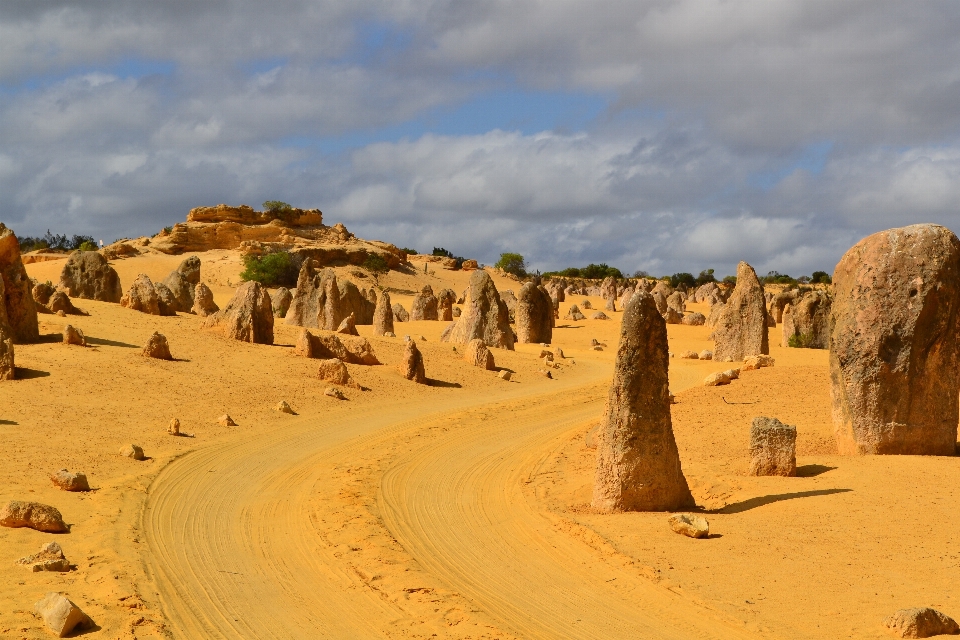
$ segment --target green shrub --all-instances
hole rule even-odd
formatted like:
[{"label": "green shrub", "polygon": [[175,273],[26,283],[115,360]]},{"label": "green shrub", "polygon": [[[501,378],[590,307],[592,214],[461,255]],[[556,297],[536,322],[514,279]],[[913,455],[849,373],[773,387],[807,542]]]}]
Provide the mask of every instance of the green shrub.
[{"label": "green shrub", "polygon": [[809,348],[813,341],[812,335],[808,334],[793,334],[788,339],[788,346],[794,348]]},{"label": "green shrub", "polygon": [[362,267],[369,271],[376,285],[379,286],[379,281],[382,276],[389,272],[389,267],[386,261],[380,254],[369,253],[362,265]]},{"label": "green shrub", "polygon": [[505,272],[510,273],[518,277],[526,277],[526,264],[522,255],[515,253],[502,253],[495,267]]},{"label": "green shrub", "polygon": [[418,255],[418,251],[414,249],[408,248],[401,248],[400,251],[401,251],[408,255]]},{"label": "green shrub", "polygon": [[689,288],[690,288],[696,285],[696,280],[692,274],[688,273],[676,273],[669,277],[671,286],[675,288],[682,284]]},{"label": "green shrub", "polygon": [[94,242],[88,241],[84,241],[78,248],[79,251],[96,251],[98,247]]},{"label": "green shrub", "polygon": [[299,273],[300,260],[288,252],[282,251],[261,256],[246,255],[243,259],[244,269],[239,276],[244,281],[256,281],[267,287],[274,287],[278,286],[295,287]]},{"label": "green shrub", "polygon": [[812,273],[812,274],[810,279],[812,283],[819,283],[828,284],[832,283],[832,279],[830,275],[823,271],[816,271]]},{"label": "green shrub", "polygon": [[737,280],[737,276],[730,275],[723,277],[723,282],[731,284],[736,285]]},{"label": "green shrub", "polygon": [[714,275],[714,269],[708,269],[701,271],[696,280],[696,285],[701,286],[708,283],[716,282],[716,279]]}]

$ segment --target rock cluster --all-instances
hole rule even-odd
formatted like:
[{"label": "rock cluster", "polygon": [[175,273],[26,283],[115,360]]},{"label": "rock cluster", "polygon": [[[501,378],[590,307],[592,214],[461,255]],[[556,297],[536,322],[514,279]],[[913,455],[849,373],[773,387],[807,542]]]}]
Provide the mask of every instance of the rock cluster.
[{"label": "rock cluster", "polygon": [[719,313],[711,337],[715,342],[714,359],[721,361],[740,361],[749,356],[769,353],[768,339],[767,314],[763,289],[753,268],[745,262],[740,261],[737,271],[737,283],[732,295]]},{"label": "rock cluster", "polygon": [[79,309],[75,307],[67,294],[54,288],[51,283],[37,283],[32,290],[32,296],[37,306],[37,311],[43,313],[57,314],[61,311],[63,315],[82,315]]},{"label": "rock cluster", "polygon": [[274,344],[274,319],[269,293],[259,282],[251,281],[241,285],[225,308],[207,317],[203,324],[204,328],[220,330],[227,338],[258,344]]},{"label": "rock cluster", "polygon": [[476,338],[482,339],[487,346],[513,350],[514,346],[514,335],[509,323],[508,311],[505,303],[501,300],[493,281],[485,271],[480,270],[472,272],[462,315],[457,319],[449,333],[441,337],[441,341],[459,344],[465,344]]},{"label": "rock cluster", "polygon": [[960,385],[960,350],[958,346],[958,321],[960,317],[960,240],[948,229],[934,224],[921,224],[879,232],[860,241],[844,255],[834,272],[830,343],[831,390],[835,433],[840,454],[955,455],[958,420],[958,389]]},{"label": "rock cluster", "polygon": [[60,276],[59,288],[63,290],[72,298],[82,298],[108,302],[119,303],[123,294],[119,277],[116,272],[102,255],[94,251],[75,251],[67,259]]},{"label": "rock cluster", "polygon": [[666,325],[651,295],[639,293],[634,295],[624,311],[613,379],[608,397],[606,414],[600,427],[595,482],[592,503],[594,508],[605,512],[631,510],[654,511],[688,508],[695,504],[682,471],[670,415],[668,376],[669,362]]},{"label": "rock cluster", "polygon": [[139,274],[126,294],[121,297],[120,306],[151,315],[172,315],[176,312],[170,308],[169,299],[162,302],[155,286],[151,279],[145,274]]}]

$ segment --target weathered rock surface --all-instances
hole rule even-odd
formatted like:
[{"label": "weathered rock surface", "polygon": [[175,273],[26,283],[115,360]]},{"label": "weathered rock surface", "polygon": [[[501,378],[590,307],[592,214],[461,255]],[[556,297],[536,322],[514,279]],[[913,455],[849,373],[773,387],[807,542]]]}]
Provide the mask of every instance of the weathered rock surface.
[{"label": "weathered rock surface", "polygon": [[219,306],[215,303],[212,291],[203,283],[199,283],[195,286],[194,293],[194,303],[191,312],[201,317],[207,317],[212,315],[219,311]]},{"label": "weathered rock surface", "polygon": [[49,571],[60,572],[66,572],[70,570],[70,563],[65,557],[59,544],[55,542],[48,542],[42,546],[40,552],[18,559],[15,564],[27,567],[33,572]]},{"label": "weathered rock surface", "polygon": [[203,328],[220,330],[227,338],[258,344],[274,344],[274,319],[269,293],[258,282],[250,281],[241,285],[225,308],[207,317],[203,324]]},{"label": "weathered rock surface", "polygon": [[322,380],[332,383],[353,388],[360,389],[360,385],[354,381],[342,360],[335,358],[320,360],[318,368],[318,377]]},{"label": "weathered rock surface", "polygon": [[153,315],[161,315],[159,297],[155,287],[151,279],[145,274],[139,274],[126,294],[124,294],[120,300],[120,305],[129,309]]},{"label": "weathered rock surface", "polygon": [[440,321],[449,322],[453,320],[453,306],[456,302],[457,298],[456,293],[452,290],[448,288],[442,290],[437,294],[438,308],[438,318]]},{"label": "weathered rock surface", "polygon": [[393,303],[392,308],[395,322],[408,322],[410,319],[409,313],[404,309],[400,303]]},{"label": "weathered rock surface", "polygon": [[412,321],[427,320],[438,320],[438,299],[434,294],[431,286],[429,284],[424,286],[421,290],[414,298],[411,304],[410,318]]},{"label": "weathered rock surface", "polygon": [[75,307],[67,294],[61,291],[56,291],[49,297],[46,308],[49,312],[55,314],[60,314],[61,312],[65,315],[84,315],[79,309]]},{"label": "weathered rock surface", "polygon": [[139,445],[133,444],[128,444],[120,449],[119,453],[122,457],[126,457],[141,461],[145,460],[144,450]]},{"label": "weathered rock surface", "polygon": [[795,289],[779,292],[772,296],[772,298],[769,304],[769,312],[777,324],[784,322],[783,313],[786,306],[794,304],[798,298],[799,292]]},{"label": "weathered rock surface", "polygon": [[567,313],[564,317],[565,320],[578,321],[584,320],[586,318],[580,310],[578,306],[574,303],[569,309]]},{"label": "weathered rock surface", "polygon": [[141,356],[166,360],[173,360],[170,350],[168,342],[165,336],[155,331],[148,340],[143,348]]},{"label": "weathered rock surface", "polygon": [[699,353],[699,359],[704,360],[713,360],[713,352],[710,350],[704,350]]},{"label": "weathered rock surface", "polygon": [[391,300],[388,292],[382,290],[378,297],[374,314],[373,323],[373,336],[383,336],[387,333],[393,333],[395,313],[391,305]]},{"label": "weathered rock surface", "polygon": [[9,327],[0,325],[0,381],[7,380],[15,380],[15,349]]},{"label": "weathered rock surface", "polygon": [[284,318],[288,312],[293,296],[293,294],[285,287],[280,287],[271,297],[271,302],[274,315],[275,318]]},{"label": "weathered rock surface", "polygon": [[159,304],[159,315],[164,316],[171,316],[176,315],[177,311],[180,310],[180,306],[173,292],[164,283],[155,283],[155,288]]},{"label": "weathered rock surface", "polygon": [[759,355],[757,356],[751,356],[745,359],[743,364],[740,368],[740,371],[745,371],[756,370],[762,368],[775,366],[775,360],[773,357],[766,355]]},{"label": "weathered rock surface", "polygon": [[10,337],[17,343],[27,343],[36,342],[39,337],[38,321],[36,304],[32,295],[32,285],[23,264],[18,240],[12,230],[0,223],[0,281],[2,281],[2,289],[0,299],[0,322],[10,327]]},{"label": "weathered rock surface", "polygon": [[105,258],[95,251],[75,251],[68,258],[61,273],[59,285],[71,298],[82,298],[108,302],[119,303],[123,294],[119,277],[114,269],[110,266]]},{"label": "weathered rock surface", "polygon": [[360,289],[351,281],[344,279],[340,279],[337,284],[340,294],[338,327],[343,318],[353,314],[355,325],[372,325],[375,306],[375,297],[372,301],[366,289]]},{"label": "weathered rock surface", "polygon": [[519,343],[545,343],[549,344],[552,340],[553,316],[553,302],[548,293],[544,288],[528,281],[520,289],[515,313],[517,338]]},{"label": "weathered rock surface", "polygon": [[675,308],[671,307],[667,307],[662,315],[667,325],[668,324],[681,324],[683,320],[684,316],[679,313]]},{"label": "weathered rock surface", "polygon": [[169,289],[175,299],[176,311],[188,313],[193,309],[196,285],[199,284],[200,268],[200,260],[194,256],[184,261],[177,269],[173,271],[163,280],[162,284]]},{"label": "weathered rock surface", "polygon": [[345,400],[347,399],[344,393],[335,387],[329,387],[324,391],[324,395],[340,400]]},{"label": "weathered rock surface", "polygon": [[667,307],[676,311],[681,316],[685,315],[686,309],[685,303],[686,301],[684,294],[678,291],[674,291],[666,300]]},{"label": "weathered rock surface", "polygon": [[614,374],[608,397],[606,414],[600,427],[595,481],[592,504],[594,508],[604,512],[629,510],[656,511],[689,508],[695,504],[682,471],[670,414],[668,378],[669,362],[666,325],[651,295],[637,293],[624,310]]},{"label": "weathered rock surface", "polygon": [[464,351],[464,359],[472,365],[483,369],[492,371],[497,369],[496,368],[493,354],[481,339],[475,339],[466,344]]},{"label": "weathered rock surface", "polygon": [[706,317],[701,313],[692,311],[684,314],[681,320],[681,324],[691,326],[703,326],[706,322]]},{"label": "weathered rock surface", "polygon": [[337,328],[335,333],[347,335],[359,336],[354,319],[354,315],[352,313],[344,319]]},{"label": "weathered rock surface", "polygon": [[799,299],[787,304],[781,311],[782,329],[782,346],[789,347],[792,337],[794,345],[803,348],[829,349],[831,297],[824,291],[812,291],[805,294]]},{"label": "weathered rock surface", "polygon": [[178,418],[173,418],[169,424],[167,432],[171,435],[179,436],[181,432],[180,431],[180,422]]},{"label": "weathered rock surface", "polygon": [[722,386],[730,383],[734,378],[725,371],[721,372],[716,372],[706,377],[704,381],[704,386]]},{"label": "weathered rock surface", "polygon": [[750,451],[751,459],[749,469],[749,475],[756,476],[780,476],[791,477],[796,476],[796,444],[797,430],[795,426],[782,424],[777,418],[763,417],[755,417],[752,423],[750,435]]},{"label": "weathered rock surface", "polygon": [[693,538],[705,538],[709,536],[709,523],[704,517],[693,514],[677,514],[672,516],[668,519],[668,523],[671,529],[678,534]]},{"label": "weathered rock surface", "polygon": [[294,411],[287,401],[281,400],[274,408],[274,410],[283,413],[291,415],[296,415]]},{"label": "weathered rock surface", "polygon": [[62,638],[71,634],[74,630],[92,625],[91,619],[71,601],[61,594],[56,592],[50,592],[34,605],[34,610],[43,620],[48,629],[56,636]]},{"label": "weathered rock surface", "polygon": [[960,387],[960,350],[958,346],[958,322],[960,318],[960,240],[949,230],[938,225],[922,224],[883,231],[863,239],[844,254],[834,273],[830,359],[834,427],[840,454],[955,455],[958,420],[958,391]]},{"label": "weathered rock surface", "polygon": [[768,339],[767,314],[764,298],[764,292],[753,268],[745,262],[740,261],[737,271],[737,283],[732,295],[719,313],[711,337],[715,342],[714,359],[721,361],[740,361],[749,356],[769,353]]},{"label": "weathered rock surface", "polygon": [[[425,375],[425,371],[423,357],[417,346],[415,341],[411,340],[406,342],[403,355],[399,364],[398,369],[402,376],[407,379],[422,384],[426,384],[427,380]],[[485,273],[479,271],[475,273]]]},{"label": "weathered rock surface", "polygon": [[54,485],[65,491],[76,492],[89,491],[90,489],[86,475],[82,473],[76,472],[72,473],[65,469],[62,469],[49,476]]},{"label": "weathered rock surface", "polygon": [[237,426],[237,423],[227,414],[223,414],[225,415],[220,416],[217,421],[220,426],[228,427],[229,426]]},{"label": "weathered rock surface", "polygon": [[22,501],[9,501],[0,511],[0,526],[12,528],[29,528],[39,531],[54,533],[62,533],[70,530],[63,520],[61,513],[54,507],[36,502]]},{"label": "weathered rock surface", "polygon": [[82,346],[86,346],[86,342],[82,330],[75,328],[71,325],[66,325],[63,330],[63,344]]},{"label": "weathered rock surface", "polygon": [[903,609],[896,612],[882,621],[883,625],[896,635],[902,638],[926,638],[941,635],[955,635],[960,633],[960,627],[955,620],[937,610],[927,607]]},{"label": "weathered rock surface", "polygon": [[458,344],[465,344],[474,339],[481,338],[487,346],[514,350],[514,338],[512,329],[509,324],[508,310],[505,303],[501,301],[493,281],[485,271],[479,270],[472,273],[462,315],[455,323],[451,332],[443,341]]}]

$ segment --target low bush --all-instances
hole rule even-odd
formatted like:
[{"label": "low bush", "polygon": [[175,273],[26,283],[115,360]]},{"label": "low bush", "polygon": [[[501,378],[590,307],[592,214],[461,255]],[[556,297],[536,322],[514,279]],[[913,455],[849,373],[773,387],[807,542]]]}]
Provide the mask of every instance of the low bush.
[{"label": "low bush", "polygon": [[243,258],[244,268],[240,275],[241,279],[245,281],[255,281],[267,287],[292,287],[296,286],[302,259],[286,251],[281,251],[261,256],[248,255]]}]

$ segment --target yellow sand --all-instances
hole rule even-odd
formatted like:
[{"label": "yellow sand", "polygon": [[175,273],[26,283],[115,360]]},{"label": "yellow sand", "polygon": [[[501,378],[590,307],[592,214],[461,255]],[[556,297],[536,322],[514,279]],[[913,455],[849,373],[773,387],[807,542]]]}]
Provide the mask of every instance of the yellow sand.
[{"label": "yellow sand", "polygon": [[[156,318],[104,303],[77,300],[89,317],[40,316],[44,343],[17,347],[18,381],[0,383],[0,500],[36,500],[59,507],[73,531],[59,536],[23,529],[0,531],[0,638],[49,637],[29,610],[47,590],[64,591],[100,626],[92,637],[259,638],[369,637],[521,638],[883,638],[880,619],[898,608],[929,605],[960,616],[954,514],[960,477],[958,459],[905,457],[842,458],[835,455],[830,422],[826,352],[772,347],[776,367],[747,373],[727,387],[705,388],[698,383],[727,364],[671,359],[675,431],[686,475],[711,524],[712,538],[693,541],[670,532],[664,514],[596,515],[589,510],[594,452],[584,441],[602,415],[619,333],[619,311],[608,321],[559,322],[554,341],[567,355],[551,381],[538,374],[540,345],[519,345],[516,352],[494,350],[497,365],[517,372],[510,383],[465,364],[451,346],[438,341],[444,322],[397,323],[395,339],[370,338],[384,367],[348,366],[365,391],[346,390],[347,402],[326,397],[313,361],[291,355],[298,328],[276,323],[276,346],[238,344],[199,329],[199,317]],[[767,414],[798,426],[799,478],[745,477],[750,419]],[[440,270],[432,274],[392,272],[384,281],[405,308],[423,283],[464,291],[470,274]],[[202,275],[222,306],[238,282],[239,258],[226,251],[202,253]],[[54,539],[78,569],[67,574],[29,573],[12,563]],[[395,372],[405,333],[421,340],[430,386],[414,385]],[[184,258],[150,254],[114,263],[126,286],[142,271],[159,281]],[[87,473],[95,492],[73,495],[53,488],[46,475],[62,467]],[[669,326],[671,352],[711,348],[704,327]],[[168,336],[175,363],[141,358],[138,349],[155,329]],[[82,327],[92,346],[86,349],[58,344],[66,323]],[[62,265],[55,261],[27,265],[32,277],[56,282]],[[116,455],[122,444],[141,444],[150,460],[139,463]],[[194,438],[168,436],[165,427],[174,416]],[[220,428],[214,420],[228,412],[240,426]],[[280,399],[290,402],[296,417],[273,411]],[[497,288],[519,290],[518,282],[497,277]],[[591,337],[608,345],[601,353],[590,350]],[[342,267],[337,275],[371,286]]]}]

